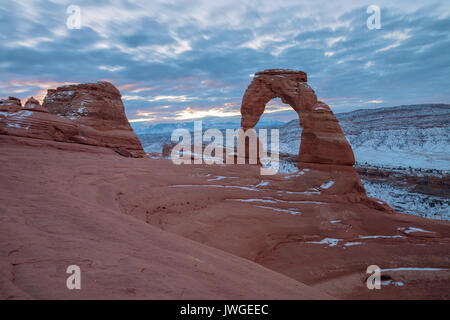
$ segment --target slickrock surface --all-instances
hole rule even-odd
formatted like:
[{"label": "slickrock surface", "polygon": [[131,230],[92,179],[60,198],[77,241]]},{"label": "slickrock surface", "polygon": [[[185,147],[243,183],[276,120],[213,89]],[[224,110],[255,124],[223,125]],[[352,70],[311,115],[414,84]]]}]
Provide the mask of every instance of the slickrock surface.
[{"label": "slickrock surface", "polygon": [[[127,190],[115,187],[126,181],[138,180],[143,183],[155,169],[161,169],[147,158],[129,159],[121,157],[109,149],[82,145],[0,135],[1,182],[0,189],[0,299],[32,298],[40,299],[327,299],[331,296],[253,262],[160,229],[122,212],[119,201]],[[74,264],[81,268],[81,290],[68,290],[66,286],[66,267]],[[165,160],[165,171],[173,180],[171,163]],[[155,195],[149,195],[148,201],[152,202]]]},{"label": "slickrock surface", "polygon": [[[319,173],[305,169],[290,175],[260,176],[258,166],[236,165],[174,165],[170,160],[124,158],[105,148],[1,135],[0,140],[0,178],[0,247],[2,283],[1,297],[64,298],[285,298],[292,299],[329,297],[382,299],[399,298],[429,298],[448,299],[450,283],[450,224],[402,214],[391,214],[348,201],[345,196],[331,193],[334,185]],[[382,290],[368,290],[365,284],[368,265],[377,265],[384,270]],[[80,265],[82,272],[82,290],[67,290],[65,268],[72,264]],[[314,185],[308,190],[302,189],[302,185]]]}]

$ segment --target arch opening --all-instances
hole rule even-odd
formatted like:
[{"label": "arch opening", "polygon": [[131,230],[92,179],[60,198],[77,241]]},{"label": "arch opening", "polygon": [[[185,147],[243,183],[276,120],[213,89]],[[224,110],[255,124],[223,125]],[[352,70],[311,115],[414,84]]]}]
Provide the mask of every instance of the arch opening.
[{"label": "arch opening", "polygon": [[303,128],[299,125],[300,121],[300,116],[291,105],[284,103],[281,98],[277,97],[270,100],[266,103],[264,111],[254,128],[262,128],[267,129],[267,144],[265,147],[267,153],[272,154],[272,136],[269,131],[276,128],[279,132],[278,147],[275,152],[278,153],[279,165],[278,172],[283,174],[296,172],[298,170],[297,166],[298,160],[298,153],[300,149],[301,141],[300,137]]}]

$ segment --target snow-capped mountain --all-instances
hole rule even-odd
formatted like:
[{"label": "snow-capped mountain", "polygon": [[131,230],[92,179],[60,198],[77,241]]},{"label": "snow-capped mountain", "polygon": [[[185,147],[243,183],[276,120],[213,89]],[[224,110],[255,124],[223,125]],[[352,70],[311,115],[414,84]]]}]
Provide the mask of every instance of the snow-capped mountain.
[{"label": "snow-capped mountain", "polygon": [[[398,167],[446,170],[450,170],[450,105],[438,104],[426,104],[364,110],[335,114],[342,128],[353,149],[357,163],[391,167]],[[301,133],[301,129],[297,120],[293,120],[280,127],[280,152],[292,154],[298,154],[300,143],[298,138]]]}]

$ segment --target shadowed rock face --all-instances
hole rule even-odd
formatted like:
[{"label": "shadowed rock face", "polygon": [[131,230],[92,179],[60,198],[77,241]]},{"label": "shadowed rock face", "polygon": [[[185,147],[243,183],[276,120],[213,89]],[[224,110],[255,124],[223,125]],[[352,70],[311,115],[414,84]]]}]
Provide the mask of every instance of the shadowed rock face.
[{"label": "shadowed rock face", "polygon": [[243,96],[241,108],[242,119],[241,125],[245,130],[254,127],[265,110],[266,103],[275,98],[281,98],[282,102],[291,106],[299,114],[300,124],[303,128],[299,156],[299,162],[321,164],[346,165],[353,165],[355,161],[352,149],[345,137],[339,124],[329,106],[322,102],[317,100],[314,90],[307,85],[307,77],[306,72],[277,69],[273,69],[256,73],[254,78]]}]

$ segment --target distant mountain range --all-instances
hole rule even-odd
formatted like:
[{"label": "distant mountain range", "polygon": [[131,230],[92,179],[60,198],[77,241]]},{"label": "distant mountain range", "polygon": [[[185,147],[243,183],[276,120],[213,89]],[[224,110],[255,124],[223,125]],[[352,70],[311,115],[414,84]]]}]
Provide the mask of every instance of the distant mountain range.
[{"label": "distant mountain range", "polygon": [[[182,128],[190,131],[194,131],[194,120],[187,121],[181,121],[174,123],[159,123],[155,124],[151,122],[135,122],[130,124],[138,136],[146,152],[161,152],[163,143],[169,143],[171,138],[171,134],[174,130]],[[221,130],[230,129],[236,129],[240,128],[240,117],[220,118],[213,117],[209,118],[202,118],[202,129],[213,128]],[[257,127],[271,128],[281,126],[285,124],[284,122],[268,119],[270,120],[263,120],[258,123]]]},{"label": "distant mountain range", "polygon": [[[366,164],[391,167],[405,167],[446,170],[450,170],[450,104],[421,104],[395,107],[353,111],[345,113],[337,113],[336,116],[343,130],[353,149],[356,160],[359,164]],[[280,152],[292,154],[298,154],[300,143],[298,138],[302,132],[297,119],[293,120],[280,127]]]},{"label": "distant mountain range", "polygon": [[[179,128],[183,128],[192,131],[194,130],[194,120],[190,120],[186,121],[183,121],[167,123],[159,123],[155,124],[151,122],[135,122],[131,123],[132,126],[136,134],[156,134],[158,135],[166,133],[170,133],[174,130]],[[207,118],[197,119],[202,121],[203,128],[231,129],[235,129],[240,128],[240,117],[230,117],[224,118],[212,117]],[[257,127],[274,127],[281,126],[286,123],[281,121],[275,120],[263,120],[258,123]]]},{"label": "distant mountain range", "polygon": [[[365,109],[336,114],[342,128],[354,151],[356,160],[360,164],[374,165],[378,166],[433,169],[444,170],[450,170],[450,104],[422,104],[420,105],[405,105],[387,108]],[[141,140],[146,151],[160,152],[163,142],[168,142],[172,131],[178,128],[193,130],[193,121],[182,121],[184,122],[155,124],[143,122],[132,123],[133,128]],[[287,123],[278,121],[264,120],[258,123],[258,127],[273,128],[280,128],[280,152],[294,155],[298,154],[300,143],[301,130],[297,118]],[[235,129],[240,127],[240,116],[231,118],[210,118],[202,119],[204,128]]]}]

